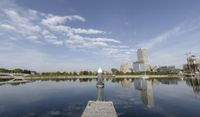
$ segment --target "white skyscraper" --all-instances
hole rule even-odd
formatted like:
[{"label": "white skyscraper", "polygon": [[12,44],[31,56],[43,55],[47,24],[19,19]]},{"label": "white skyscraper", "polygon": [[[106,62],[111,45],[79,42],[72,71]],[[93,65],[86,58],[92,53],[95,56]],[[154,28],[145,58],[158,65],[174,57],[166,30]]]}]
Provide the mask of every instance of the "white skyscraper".
[{"label": "white skyscraper", "polygon": [[148,63],[148,56],[147,49],[141,48],[139,50],[138,48],[137,55],[138,61],[144,63],[144,64]]},{"label": "white skyscraper", "polygon": [[133,63],[133,70],[137,72],[142,71],[149,71],[148,56],[147,49],[141,48],[137,50],[137,58],[138,60],[137,61]]}]

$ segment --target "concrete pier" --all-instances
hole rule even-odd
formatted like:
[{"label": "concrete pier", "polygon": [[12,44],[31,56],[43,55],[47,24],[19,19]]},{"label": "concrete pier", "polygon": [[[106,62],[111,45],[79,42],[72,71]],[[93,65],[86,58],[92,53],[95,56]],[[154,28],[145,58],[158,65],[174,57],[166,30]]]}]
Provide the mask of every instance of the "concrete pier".
[{"label": "concrete pier", "polygon": [[81,117],[117,117],[117,114],[113,105],[112,101],[89,101]]},{"label": "concrete pier", "polygon": [[88,103],[81,117],[117,117],[117,113],[116,112],[112,101],[104,101],[104,79],[102,74],[102,70],[103,69],[99,68],[98,73],[98,81],[96,85],[97,91],[97,98],[96,100],[98,101],[88,101]]}]

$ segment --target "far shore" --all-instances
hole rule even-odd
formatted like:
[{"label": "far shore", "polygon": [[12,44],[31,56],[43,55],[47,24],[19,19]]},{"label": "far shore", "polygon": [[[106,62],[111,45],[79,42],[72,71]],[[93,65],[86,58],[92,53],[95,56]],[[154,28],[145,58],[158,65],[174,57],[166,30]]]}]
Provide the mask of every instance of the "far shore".
[{"label": "far shore", "polygon": [[[25,77],[25,79],[29,80],[33,80],[48,79],[82,79],[86,78],[91,79],[96,79],[97,77],[97,75],[81,75],[79,76],[29,76]],[[128,78],[133,78],[131,79],[140,78],[144,75],[104,75],[104,78],[109,79]],[[150,79],[151,78],[181,78],[177,75],[148,75]]]}]

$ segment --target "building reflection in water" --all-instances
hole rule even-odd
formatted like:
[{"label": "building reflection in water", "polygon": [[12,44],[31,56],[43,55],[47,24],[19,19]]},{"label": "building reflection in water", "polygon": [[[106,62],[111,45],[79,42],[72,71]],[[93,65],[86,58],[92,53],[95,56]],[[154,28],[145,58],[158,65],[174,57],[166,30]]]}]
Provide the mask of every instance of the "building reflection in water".
[{"label": "building reflection in water", "polygon": [[171,80],[167,79],[158,79],[159,82],[163,84],[172,85],[178,85],[178,79],[169,79]]},{"label": "building reflection in water", "polygon": [[192,87],[195,94],[200,96],[200,78],[186,78],[186,83],[187,85]]},{"label": "building reflection in water", "polygon": [[150,108],[154,107],[154,103],[153,88],[153,84],[152,86],[153,81],[151,80],[139,79],[137,79],[134,81],[135,89],[140,91],[141,93],[141,99],[145,105],[149,108]]},{"label": "building reflection in water", "polygon": [[124,88],[130,88],[132,81],[132,79],[125,79],[121,81],[121,86]]}]

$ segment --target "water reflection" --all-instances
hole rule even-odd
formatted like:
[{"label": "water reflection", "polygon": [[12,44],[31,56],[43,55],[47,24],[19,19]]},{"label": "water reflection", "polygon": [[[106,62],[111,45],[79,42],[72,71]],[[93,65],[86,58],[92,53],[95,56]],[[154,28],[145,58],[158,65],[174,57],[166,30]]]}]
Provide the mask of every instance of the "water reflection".
[{"label": "water reflection", "polygon": [[200,96],[200,79],[198,78],[186,78],[186,80],[185,80],[187,85],[193,88],[193,91],[195,94]]},{"label": "water reflection", "polygon": [[[120,116],[131,117],[136,115],[141,116],[163,116],[161,115],[169,116],[165,113],[169,113],[173,116],[194,116],[199,117],[200,115],[198,108],[200,104],[200,100],[193,95],[195,94],[200,97],[200,79],[196,78],[186,78],[185,80],[173,79],[152,79],[148,80],[127,78],[123,79],[114,79],[106,81],[106,79],[100,79],[106,83],[106,87],[97,87],[95,90],[95,84],[98,79],[90,79],[84,78],[76,80],[72,78],[73,79],[61,80],[55,79],[57,80],[40,81],[36,81],[20,84],[8,84],[0,86],[0,117],[37,116],[46,116],[50,117],[55,116],[68,116],[75,117],[80,116],[85,107],[88,100],[94,99],[102,101],[105,101],[105,94],[107,99],[113,101],[115,105],[117,112],[122,115]],[[19,107],[23,107],[23,109],[19,110]],[[30,98],[26,98],[28,94]],[[147,107],[151,109],[147,109]]]},{"label": "water reflection", "polygon": [[131,85],[133,81],[132,79],[125,79],[120,82],[122,87],[125,88],[130,88]]},{"label": "water reflection", "polygon": [[159,79],[158,81],[163,84],[172,85],[178,85],[178,80],[176,79]]},{"label": "water reflection", "polygon": [[97,89],[97,101],[104,101],[104,79],[102,75],[102,73],[98,73],[98,80],[96,85]]},{"label": "water reflection", "polygon": [[135,89],[140,91],[141,93],[141,99],[145,105],[149,108],[150,108],[154,107],[154,103],[153,88],[153,80],[146,80],[142,79],[138,79],[134,81],[134,83]]}]

